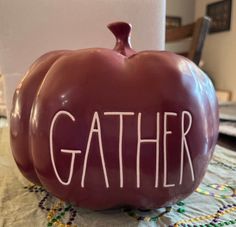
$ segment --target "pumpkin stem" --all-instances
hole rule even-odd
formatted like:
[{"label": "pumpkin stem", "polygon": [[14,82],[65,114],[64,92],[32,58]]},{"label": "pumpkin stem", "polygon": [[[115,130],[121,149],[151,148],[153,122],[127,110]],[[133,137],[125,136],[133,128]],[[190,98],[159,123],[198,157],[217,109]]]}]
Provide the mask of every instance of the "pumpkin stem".
[{"label": "pumpkin stem", "polygon": [[116,39],[116,44],[114,48],[112,49],[123,55],[128,57],[136,53],[132,48],[130,41],[130,35],[132,27],[131,24],[129,24],[125,22],[115,22],[113,23],[107,25],[107,26],[109,30],[113,33]]}]

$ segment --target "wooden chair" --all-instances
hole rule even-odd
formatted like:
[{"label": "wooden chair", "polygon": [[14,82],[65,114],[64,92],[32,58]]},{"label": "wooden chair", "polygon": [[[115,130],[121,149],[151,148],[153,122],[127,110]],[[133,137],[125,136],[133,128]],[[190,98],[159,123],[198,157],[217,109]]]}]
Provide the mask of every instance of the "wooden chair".
[{"label": "wooden chair", "polygon": [[217,89],[216,91],[216,95],[218,99],[219,103],[221,103],[228,102],[232,100],[232,92],[230,91],[225,90],[221,90]]},{"label": "wooden chair", "polygon": [[192,39],[189,51],[186,53],[178,53],[185,56],[194,62],[195,62],[198,66],[200,61],[203,47],[204,46],[204,42],[210,26],[210,18],[205,16],[205,17],[200,18],[195,22],[191,24],[185,25],[177,28],[169,29],[166,30],[166,41],[167,43],[172,42],[174,42],[189,38],[193,38]]}]

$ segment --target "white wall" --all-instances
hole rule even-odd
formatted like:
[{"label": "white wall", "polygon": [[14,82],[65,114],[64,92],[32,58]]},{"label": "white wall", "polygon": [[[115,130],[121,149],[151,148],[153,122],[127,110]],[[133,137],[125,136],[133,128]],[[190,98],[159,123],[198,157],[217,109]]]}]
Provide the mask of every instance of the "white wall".
[{"label": "white wall", "polygon": [[[188,24],[193,22],[194,20],[195,4],[195,0],[167,0],[166,3],[166,14],[169,16],[180,16],[182,19],[182,25]],[[190,41],[186,40],[183,42],[173,43],[166,44],[166,50],[168,50],[176,52],[184,52],[188,50],[190,43]]]},{"label": "white wall", "polygon": [[182,19],[182,23],[183,25],[186,24],[193,22],[194,18],[195,6],[195,0],[167,0],[166,3],[166,14],[172,16],[180,16]]},{"label": "white wall", "polygon": [[[203,58],[205,65],[205,70],[209,72],[210,76],[212,76],[215,82],[216,87],[219,89],[223,89],[228,90],[233,92],[233,99],[236,100],[236,4],[235,0],[233,0],[232,10],[231,25],[231,30],[229,31],[211,34],[208,35],[205,45],[203,53]],[[196,10],[195,17],[199,17],[204,15],[206,10],[206,5],[209,3],[214,2],[214,0],[197,0],[195,5]]]},{"label": "white wall", "polygon": [[165,23],[165,0],[65,0],[0,0],[0,73],[5,77],[5,83],[6,99],[8,110],[11,108],[11,102],[14,90],[19,80],[34,60],[44,53],[52,50],[61,49],[78,49],[90,47],[101,47],[114,48],[115,40],[111,33],[106,27],[107,24],[115,21],[127,21],[133,25],[133,31],[131,40],[135,50],[155,49],[160,50],[164,49]]},{"label": "white wall", "polygon": [[133,26],[132,42],[134,48],[138,50],[151,49],[164,49],[164,36],[165,0],[81,0],[0,0],[0,74],[22,73],[26,71],[29,65],[38,57],[45,52],[55,49],[77,49],[89,47],[104,47],[113,48],[114,44],[114,38],[105,26],[109,23],[119,20],[131,22]]}]

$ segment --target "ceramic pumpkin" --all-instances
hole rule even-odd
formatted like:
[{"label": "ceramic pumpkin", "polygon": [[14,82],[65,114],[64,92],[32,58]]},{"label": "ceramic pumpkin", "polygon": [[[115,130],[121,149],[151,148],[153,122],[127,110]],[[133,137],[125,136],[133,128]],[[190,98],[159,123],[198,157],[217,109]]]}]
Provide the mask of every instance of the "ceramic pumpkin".
[{"label": "ceramic pumpkin", "polygon": [[130,45],[130,34],[131,26],[123,22],[117,22],[108,26],[116,38],[116,45],[113,50],[102,48],[95,48],[72,51],[56,51],[48,53],[39,58],[30,68],[16,90],[14,97],[10,126],[12,152],[19,169],[25,177],[34,183],[41,185],[54,195],[61,199],[75,204],[81,207],[98,210],[124,206],[149,209],[170,205],[190,195],[199,185],[205,173],[216,143],[218,131],[218,106],[214,89],[210,80],[194,63],[183,57],[170,52],[160,51],[149,51],[135,52]]}]

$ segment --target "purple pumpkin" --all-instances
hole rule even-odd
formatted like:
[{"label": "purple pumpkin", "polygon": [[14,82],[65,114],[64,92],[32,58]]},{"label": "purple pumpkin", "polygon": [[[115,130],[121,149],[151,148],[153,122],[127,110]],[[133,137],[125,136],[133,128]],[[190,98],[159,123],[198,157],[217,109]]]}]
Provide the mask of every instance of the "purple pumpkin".
[{"label": "purple pumpkin", "polygon": [[149,51],[135,52],[130,45],[130,33],[131,27],[128,23],[118,22],[108,26],[116,38],[116,45],[113,50],[102,48],[95,48],[72,51],[56,51],[48,53],[39,58],[30,68],[16,90],[14,97],[11,115],[11,143],[13,155],[20,170],[25,177],[34,183],[39,184],[54,195],[61,199],[75,204],[81,207],[99,210],[110,208],[127,206],[137,208],[155,208],[170,205],[190,195],[199,185],[206,171],[209,162],[212,156],[218,135],[218,105],[214,89],[210,80],[194,63],[183,57],[170,52],[160,51]]}]

